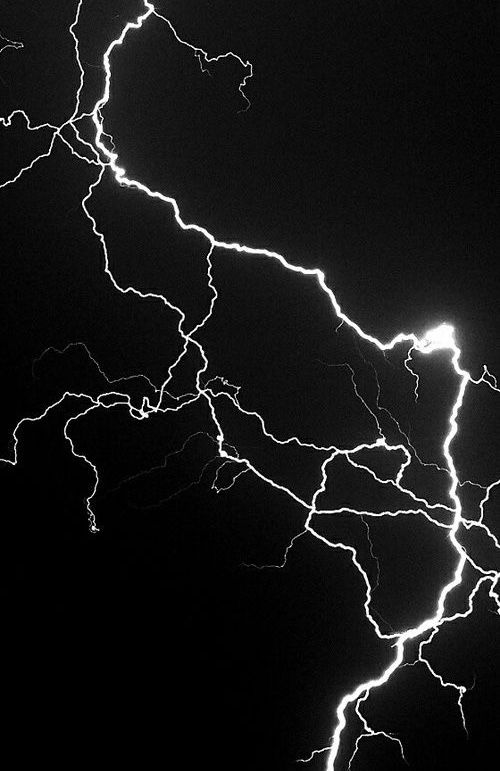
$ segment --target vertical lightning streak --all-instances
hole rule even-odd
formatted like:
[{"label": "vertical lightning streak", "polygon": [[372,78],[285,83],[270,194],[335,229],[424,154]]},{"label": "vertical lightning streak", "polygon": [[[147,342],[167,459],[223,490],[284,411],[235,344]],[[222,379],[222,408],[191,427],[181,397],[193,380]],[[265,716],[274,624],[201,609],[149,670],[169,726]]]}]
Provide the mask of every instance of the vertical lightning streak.
[{"label": "vertical lightning streak", "polygon": [[[96,533],[97,527],[91,506],[99,481],[98,469],[87,457],[77,451],[69,433],[70,423],[96,409],[128,404],[131,417],[142,419],[152,412],[178,410],[200,397],[206,400],[217,434],[214,440],[221,461],[212,486],[218,491],[229,488],[219,483],[219,473],[227,463],[236,463],[239,470],[229,483],[230,487],[242,473],[250,471],[270,486],[287,494],[308,513],[304,529],[292,538],[285,551],[283,563],[275,566],[254,566],[283,568],[296,540],[308,533],[329,546],[349,553],[354,566],[361,576],[366,587],[365,614],[379,638],[393,640],[394,657],[379,676],[360,684],[342,697],[336,709],[336,723],[331,743],[328,747],[313,751],[309,759],[318,753],[328,752],[326,771],[334,771],[343,733],[347,723],[347,709],[352,704],[364,726],[364,734],[357,739],[356,749],[362,736],[382,735],[399,742],[388,734],[371,730],[360,711],[360,704],[369,698],[370,692],[386,683],[403,662],[407,643],[432,631],[425,644],[429,644],[441,625],[457,617],[445,617],[446,598],[462,581],[464,567],[467,560],[483,574],[469,598],[472,613],[472,599],[480,584],[487,579],[491,582],[490,595],[500,609],[500,600],[497,588],[500,574],[483,570],[476,565],[459,542],[457,534],[461,525],[482,528],[499,549],[499,542],[483,522],[484,507],[496,482],[485,488],[479,522],[463,519],[459,490],[460,484],[450,447],[458,431],[458,420],[468,383],[482,384],[496,391],[500,391],[495,378],[485,367],[482,377],[475,381],[460,365],[461,352],[455,341],[453,328],[445,323],[421,337],[401,332],[386,343],[367,333],[342,310],[322,270],[295,265],[277,252],[219,240],[201,225],[183,222],[176,200],[127,177],[126,170],[118,164],[118,155],[112,138],[104,129],[103,112],[111,99],[111,60],[114,50],[123,44],[129,32],[140,30],[151,16],[167,24],[179,44],[190,49],[198,59],[202,72],[211,72],[203,67],[224,58],[235,58],[246,72],[239,85],[239,91],[245,103],[244,111],[251,106],[244,89],[253,72],[252,65],[232,52],[211,57],[202,49],[183,40],[167,18],[158,13],[151,2],[143,1],[144,12],[125,24],[119,36],[110,43],[103,54],[104,87],[91,112],[82,112],[80,103],[85,74],[80,58],[79,41],[76,32],[83,0],[78,0],[75,17],[68,30],[74,42],[75,57],[80,76],[72,114],[63,124],[32,126],[25,112],[18,109],[7,118],[0,118],[0,125],[8,126],[16,113],[23,115],[28,130],[50,129],[52,134],[48,148],[12,179],[0,184],[1,188],[13,183],[41,159],[50,155],[58,137],[75,156],[99,168],[95,181],[90,184],[81,205],[104,254],[104,269],[116,290],[123,294],[132,293],[143,299],[152,298],[159,300],[178,318],[177,329],[183,343],[180,354],[168,369],[167,377],[160,389],[155,389],[157,400],[155,405],[145,396],[141,409],[133,408],[129,397],[114,390],[95,398],[80,394],[66,394],[36,418],[23,418],[14,429],[14,460],[3,461],[14,465],[17,461],[18,430],[25,421],[38,421],[68,396],[86,397],[91,404],[65,423],[64,434],[74,456],[86,461],[94,476],[94,485],[87,499],[87,510],[91,530]],[[402,486],[402,477],[411,460],[411,453],[402,445],[390,445],[384,435],[376,414],[358,392],[352,368],[348,365],[355,395],[375,421],[379,436],[374,444],[362,444],[348,450],[302,442],[298,437],[278,438],[271,433],[258,413],[244,409],[238,402],[238,387],[222,381],[227,390],[223,392],[240,413],[258,419],[263,435],[279,445],[291,443],[329,453],[321,467],[322,482],[310,500],[303,500],[290,489],[273,481],[228,444],[215,405],[217,393],[212,379],[203,384],[202,376],[208,369],[208,358],[201,344],[194,336],[210,318],[218,295],[213,279],[211,256],[215,247],[251,257],[258,255],[277,261],[284,269],[313,279],[327,297],[340,326],[346,325],[360,338],[384,352],[400,344],[409,344],[404,365],[415,380],[414,395],[418,399],[418,376],[411,367],[413,351],[429,356],[438,349],[450,352],[452,366],[459,379],[458,391],[448,419],[449,429],[442,446],[446,470],[450,478],[449,497],[452,505],[432,504]],[[391,484],[426,508],[418,510],[434,524],[446,528],[457,558],[452,579],[442,587],[437,600],[434,614],[415,627],[394,634],[383,634],[370,611],[372,586],[353,546],[343,543],[332,543],[315,531],[311,524],[313,515],[321,513],[316,504],[325,489],[329,462],[341,454],[352,466],[371,474],[382,484]],[[204,236],[209,245],[206,256],[208,285],[212,294],[209,309],[204,319],[189,331],[184,330],[186,314],[161,294],[145,293],[133,287],[122,288],[115,279],[110,268],[106,241],[87,205],[107,169],[111,172],[117,184],[138,191],[171,207],[178,226],[185,231],[194,231]],[[174,371],[191,344],[196,348],[203,362],[196,374],[196,392],[175,399],[176,407],[162,407],[162,400]],[[355,462],[352,458],[360,449],[382,448],[389,452],[400,449],[405,457],[395,481],[381,479],[366,467]],[[72,129],[77,140],[93,153],[91,160],[78,153],[61,133],[66,125]],[[82,139],[76,125],[82,117],[90,117],[95,130],[93,144]],[[444,525],[430,516],[427,510],[439,507],[448,511],[452,523]],[[10,41],[0,36],[0,52],[8,47],[21,48],[22,44]],[[463,719],[462,700],[465,687],[452,685],[460,692],[459,705]],[[378,393],[376,409],[381,410],[378,400],[380,387],[377,380]],[[426,663],[420,643],[420,660]],[[355,512],[362,517],[369,512]],[[201,478],[211,459],[202,470]]]},{"label": "vertical lightning streak", "polygon": [[[423,621],[420,625],[401,634],[395,644],[396,653],[392,661],[378,678],[360,684],[351,692],[343,696],[336,710],[337,721],[327,762],[327,771],[334,771],[336,759],[339,751],[341,736],[347,721],[345,712],[348,706],[359,699],[365,692],[368,693],[386,683],[403,661],[406,643],[439,626],[443,620],[446,599],[450,592],[461,583],[466,557],[466,553],[457,539],[457,533],[462,520],[462,505],[457,491],[459,484],[450,446],[458,431],[458,418],[470,374],[460,367],[460,350],[455,343],[452,330],[447,328],[442,347],[452,350],[452,361],[455,372],[461,377],[457,397],[453,405],[449,420],[450,428],[443,445],[443,452],[452,482],[448,493],[454,504],[454,515],[453,524],[449,532],[449,537],[457,553],[457,563],[452,580],[442,588],[434,615]],[[429,352],[424,337],[424,345],[416,343],[416,348],[425,354]],[[435,329],[428,336],[435,337]]]}]

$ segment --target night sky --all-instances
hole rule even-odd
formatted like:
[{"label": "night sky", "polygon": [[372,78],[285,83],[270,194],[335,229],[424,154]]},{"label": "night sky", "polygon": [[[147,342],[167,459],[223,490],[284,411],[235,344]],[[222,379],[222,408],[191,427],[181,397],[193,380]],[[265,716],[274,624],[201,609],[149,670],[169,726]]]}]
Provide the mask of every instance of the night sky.
[{"label": "night sky", "polygon": [[[303,531],[308,509],[237,462],[225,464],[218,454],[216,426],[205,397],[174,410],[186,394],[194,394],[203,359],[192,344],[169,382],[158,413],[134,420],[146,397],[151,404],[183,347],[176,314],[159,296],[184,312],[187,331],[204,322],[217,292],[211,315],[194,336],[209,360],[201,382],[212,381],[212,401],[229,450],[301,500],[312,501],[330,447],[351,448],[383,436],[416,452],[404,480],[415,494],[449,506],[443,444],[459,383],[448,352],[413,356],[420,389],[404,364],[409,344],[384,353],[341,324],[314,278],[289,271],[271,257],[213,248],[211,283],[207,274],[208,241],[199,233],[180,229],[171,206],[119,185],[108,168],[87,204],[107,245],[110,271],[117,284],[157,298],[118,292],[106,272],[102,246],[80,204],[100,172],[57,138],[50,154],[1,190],[2,390],[0,458],[14,459],[13,431],[23,417],[36,417],[71,392],[41,420],[24,422],[17,433],[17,464],[0,463],[3,496],[0,577],[2,631],[1,744],[22,765],[36,762],[71,768],[80,761],[181,770],[214,768],[220,771],[324,771],[327,753],[296,764],[331,741],[338,701],[357,684],[380,674],[392,658],[391,641],[378,639],[364,612],[365,587],[348,554],[304,533],[283,558],[292,538]],[[484,365],[500,376],[494,170],[497,28],[495,3],[366,0],[292,1],[156,0],[155,9],[170,20],[179,37],[213,55],[231,51],[254,66],[242,96],[238,87],[246,71],[234,56],[212,63],[204,74],[196,57],[159,18],[150,18],[111,56],[111,97],[101,114],[127,176],[177,200],[184,222],[204,226],[216,239],[277,252],[294,265],[321,269],[344,312],[367,333],[387,342],[401,331],[421,335],[442,322],[453,324],[463,366],[479,379]],[[422,663],[402,668],[362,706],[370,726],[400,738],[411,770],[492,768],[499,721],[499,618],[486,581],[476,595],[473,614],[444,626],[426,649],[429,663],[446,680],[471,688],[462,699],[469,736],[462,729],[455,688],[443,688]],[[345,512],[312,516],[317,535],[353,546],[373,588],[372,612],[383,633],[403,630],[434,614],[439,589],[451,579],[458,559],[445,530],[420,515],[370,517]],[[36,3],[6,0],[0,5],[0,35],[23,46],[0,49],[0,117],[22,109],[33,125],[61,126],[72,114],[80,78],[70,28],[78,8],[75,0]],[[484,492],[500,475],[499,393],[485,385],[468,387],[452,452],[459,478],[464,516],[477,521]],[[84,0],[76,30],[84,73],[79,111],[90,114],[104,89],[103,52],[145,8],[139,0]],[[410,508],[407,496],[354,468],[341,455],[330,464],[318,508],[377,512]],[[48,148],[54,128],[29,131],[17,113],[1,130],[0,186]],[[396,743],[379,737],[362,740],[351,771],[394,771],[406,768]],[[460,539],[481,569],[500,571],[499,552],[480,529],[462,530]],[[383,479],[394,479],[404,454],[371,449],[357,459]],[[362,725],[351,706],[335,770],[346,770]],[[480,572],[469,563],[446,611],[463,614]],[[498,488],[492,489],[484,520],[499,539]],[[129,401],[83,414],[93,399],[112,390]],[[91,504],[99,532],[91,534],[86,503],[95,482],[91,465],[99,470],[99,485]],[[76,152],[91,157],[68,125],[61,134]],[[299,437],[308,447],[271,441],[255,413],[277,438]],[[95,140],[94,123],[85,117],[77,124],[83,139]],[[404,661],[414,662],[419,645],[411,643]],[[434,516],[446,526],[451,519],[443,506]]]}]

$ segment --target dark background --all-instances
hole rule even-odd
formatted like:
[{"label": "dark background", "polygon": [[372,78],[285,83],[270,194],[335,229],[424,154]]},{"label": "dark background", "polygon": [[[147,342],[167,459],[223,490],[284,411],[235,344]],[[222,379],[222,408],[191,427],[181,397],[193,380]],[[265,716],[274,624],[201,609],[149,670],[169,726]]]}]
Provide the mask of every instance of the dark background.
[{"label": "dark background", "polygon": [[[347,558],[306,537],[299,539],[284,570],[255,571],[241,563],[280,564],[287,543],[305,520],[302,509],[246,473],[228,493],[213,493],[214,443],[201,434],[162,470],[116,489],[122,479],[159,465],[195,431],[213,432],[206,409],[195,407],[176,418],[136,423],[118,408],[73,425],[72,435],[99,465],[102,481],[94,506],[101,533],[89,535],[84,502],[94,481],[88,467],[72,458],[62,433],[65,421],[83,407],[75,398],[20,433],[20,464],[2,469],[2,741],[20,758],[72,766],[81,756],[150,767],[287,771],[312,750],[328,743],[340,694],[384,667],[390,652],[373,635],[362,613],[363,589]],[[165,25],[151,20],[113,59],[113,99],[104,116],[130,175],[177,199],[185,220],[201,223],[218,237],[278,251],[299,265],[322,268],[345,311],[367,331],[386,339],[402,329],[420,332],[444,320],[455,324],[466,364],[478,373],[484,362],[500,373],[494,216],[494,127],[496,28],[494,3],[366,2],[230,3],[223,2],[157,3],[183,37],[214,54],[231,49],[255,65],[246,91],[253,105],[246,113],[237,89],[242,69],[226,61],[204,76],[191,52],[177,45]],[[3,363],[2,457],[12,457],[11,431],[22,416],[37,414],[67,390],[96,393],[108,386],[81,346],[34,362],[47,347],[83,341],[110,379],[142,372],[158,385],[178,350],[175,318],[158,303],[117,294],[102,271],[104,259],[79,205],[95,173],[57,144],[52,155],[2,195]],[[314,289],[267,263],[218,253],[213,262],[223,301],[203,339],[214,360],[214,370],[247,385],[242,397],[273,418],[275,430],[373,439],[373,428],[351,403],[349,379],[317,362],[354,362],[373,399],[373,386],[349,335],[332,344],[333,323]],[[432,660],[445,677],[475,688],[463,699],[470,738],[461,731],[455,696],[417,668],[404,669],[365,708],[375,727],[399,734],[412,769],[495,768],[487,758],[498,724],[498,620],[484,592],[472,617],[438,634]],[[112,269],[122,282],[163,291],[197,320],[208,304],[203,241],[179,233],[169,210],[120,189],[106,178],[90,205],[108,239]],[[78,81],[68,29],[76,4],[3,2],[0,32],[26,46],[0,54],[2,116],[21,106],[37,122],[59,123],[70,114]],[[429,608],[451,558],[444,542],[428,527],[405,519],[371,529],[383,571],[376,606],[390,624],[412,621]],[[87,76],[82,105],[90,109],[102,87],[102,50],[141,6],[137,2],[85,3],[78,32]],[[498,477],[494,398],[471,397],[458,450],[461,470],[484,483]],[[435,460],[446,400],[440,363],[417,411],[407,405],[413,384],[401,381],[404,394],[390,406],[415,433],[426,460]],[[41,150],[43,136],[27,135],[19,121],[3,132],[6,179]],[[363,745],[353,769],[404,769],[393,745],[375,739]],[[316,480],[318,461],[301,456],[279,461],[306,488]],[[126,386],[138,403],[151,386],[140,376]],[[362,550],[367,548],[362,529],[340,523]],[[210,460],[200,485],[160,503],[196,479]],[[248,427],[247,450],[263,453]],[[378,358],[380,377],[389,396],[389,376]],[[304,768],[322,769],[322,756]]]}]

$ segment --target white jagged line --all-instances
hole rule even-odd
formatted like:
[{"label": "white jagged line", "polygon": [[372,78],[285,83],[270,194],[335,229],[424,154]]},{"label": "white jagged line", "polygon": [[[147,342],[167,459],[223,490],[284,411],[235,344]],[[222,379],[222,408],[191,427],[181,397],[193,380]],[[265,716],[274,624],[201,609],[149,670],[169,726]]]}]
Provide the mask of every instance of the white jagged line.
[{"label": "white jagged line", "polygon": [[11,40],[5,37],[0,33],[0,53],[10,48],[15,49],[13,50],[22,49],[24,46],[22,42],[20,42]]},{"label": "white jagged line", "polygon": [[[144,12],[133,21],[126,23],[118,37],[110,43],[103,56],[104,90],[91,112],[80,112],[80,101],[85,75],[79,53],[79,42],[76,32],[83,0],[79,0],[74,20],[68,30],[74,41],[75,57],[80,76],[72,115],[59,126],[47,123],[33,126],[24,110],[18,109],[0,121],[4,127],[10,126],[13,117],[18,114],[24,118],[28,130],[50,129],[52,133],[48,150],[35,158],[14,177],[0,184],[0,189],[14,183],[42,159],[50,155],[58,138],[79,159],[100,169],[96,181],[91,183],[82,201],[82,208],[102,246],[105,271],[117,291],[123,294],[131,293],[143,299],[159,299],[178,319],[178,332],[183,341],[181,353],[168,369],[166,379],[160,389],[155,388],[156,404],[144,396],[141,408],[133,406],[129,395],[114,390],[103,393],[95,398],[85,394],[66,392],[38,416],[22,418],[13,431],[14,447],[13,458],[2,461],[14,465],[18,459],[18,432],[24,423],[40,421],[54,408],[69,398],[79,398],[91,401],[84,409],[68,419],[64,427],[64,434],[74,456],[83,460],[92,470],[95,482],[86,503],[90,527],[94,533],[98,530],[91,504],[99,483],[98,469],[89,458],[77,451],[68,430],[71,423],[95,409],[127,405],[132,418],[141,420],[156,412],[177,412],[201,398],[207,402],[217,433],[218,457],[224,461],[217,470],[213,485],[217,489],[218,474],[227,461],[239,464],[242,471],[234,477],[231,486],[242,472],[249,471],[274,488],[284,492],[308,511],[304,529],[292,538],[285,551],[283,563],[272,567],[284,568],[288,554],[297,539],[308,533],[330,547],[348,552],[366,587],[365,611],[367,619],[380,639],[394,640],[395,656],[379,676],[358,685],[341,699],[336,710],[337,722],[330,745],[311,753],[304,763],[321,753],[328,753],[326,771],[333,771],[347,719],[346,710],[352,703],[364,729],[357,738],[349,766],[362,738],[379,734],[398,743],[404,760],[403,747],[398,738],[370,727],[360,711],[360,704],[367,700],[372,690],[384,684],[403,662],[406,642],[427,635],[420,644],[418,661],[422,662],[443,687],[452,687],[459,693],[458,704],[465,728],[462,700],[466,687],[445,681],[423,656],[423,647],[431,643],[441,625],[472,614],[474,596],[485,581],[490,583],[489,595],[500,613],[500,597],[497,588],[500,572],[479,567],[459,542],[457,535],[460,526],[481,528],[500,551],[500,543],[484,522],[484,509],[492,490],[500,480],[483,487],[479,521],[463,518],[458,488],[466,483],[458,479],[450,449],[451,444],[458,431],[458,418],[468,384],[485,385],[496,392],[500,391],[496,379],[485,366],[481,377],[475,380],[460,365],[460,350],[456,343],[452,326],[444,324],[430,330],[422,337],[402,332],[386,343],[367,333],[343,312],[322,271],[292,264],[277,252],[219,240],[200,225],[183,222],[176,200],[125,176],[126,170],[118,165],[118,157],[112,137],[104,131],[102,112],[110,98],[111,70],[110,57],[115,48],[122,45],[129,32],[141,29],[146,21],[153,16],[167,24],[178,43],[191,49],[199,62],[201,71],[210,74],[210,70],[203,67],[224,58],[234,58],[248,72],[240,82],[239,89],[247,110],[251,105],[243,90],[253,73],[252,65],[231,52],[211,57],[204,50],[181,39],[169,20],[157,12],[151,2],[144,0]],[[344,324],[383,353],[402,343],[410,344],[404,364],[415,380],[414,395],[418,399],[418,376],[411,367],[411,356],[414,350],[427,356],[438,350],[449,351],[453,368],[459,379],[458,393],[449,417],[449,430],[442,445],[446,469],[433,465],[449,474],[451,506],[430,503],[402,486],[402,476],[413,458],[405,445],[390,445],[382,432],[377,416],[358,392],[353,369],[348,365],[355,394],[376,422],[380,438],[373,443],[346,449],[320,446],[302,441],[296,436],[279,439],[268,430],[261,415],[245,409],[238,402],[238,388],[221,379],[222,385],[236,389],[234,394],[223,392],[241,414],[257,418],[263,434],[278,445],[291,443],[329,453],[321,467],[322,481],[309,502],[301,499],[291,490],[267,477],[226,442],[214,403],[219,395],[212,390],[213,377],[203,386],[201,380],[209,365],[204,349],[193,336],[210,318],[218,296],[212,275],[211,255],[215,247],[251,256],[264,256],[279,262],[284,269],[315,279],[321,291],[325,293],[339,322],[335,332]],[[371,474],[380,484],[391,484],[425,506],[407,512],[424,514],[432,524],[446,528],[457,557],[453,578],[440,591],[434,615],[412,628],[390,634],[382,633],[370,610],[372,588],[367,574],[361,565],[355,548],[342,542],[333,543],[315,531],[311,524],[313,515],[323,513],[316,500],[325,491],[329,462],[342,454],[352,466]],[[172,207],[176,222],[181,229],[201,233],[211,245],[206,257],[208,285],[212,293],[209,309],[204,319],[189,332],[184,331],[185,313],[162,295],[119,286],[110,269],[106,242],[87,206],[94,190],[100,183],[107,168],[118,184],[139,191]],[[162,400],[176,369],[191,345],[198,350],[202,363],[196,374],[196,392],[173,398],[176,407],[162,407]],[[351,459],[360,450],[381,447],[387,451],[401,450],[405,456],[395,480],[380,479],[371,469]],[[467,612],[445,617],[445,603],[450,592],[462,582],[464,566],[467,561],[481,574],[469,596]],[[76,123],[86,117],[92,119],[95,129],[94,144],[82,139]],[[79,153],[61,134],[66,126],[72,129],[77,140],[92,153],[91,159]],[[428,510],[435,508],[445,509],[453,515],[452,524],[446,525],[433,519]],[[403,512],[364,512],[351,509],[333,509],[332,512],[350,511],[361,516],[395,516]],[[22,44],[0,37],[0,52],[8,47],[22,48]],[[111,381],[97,366],[109,385],[144,375],[130,375]],[[417,460],[421,462],[407,436],[395,421]],[[379,405],[380,388],[377,380],[378,392],[376,406],[390,415],[389,411]]]}]

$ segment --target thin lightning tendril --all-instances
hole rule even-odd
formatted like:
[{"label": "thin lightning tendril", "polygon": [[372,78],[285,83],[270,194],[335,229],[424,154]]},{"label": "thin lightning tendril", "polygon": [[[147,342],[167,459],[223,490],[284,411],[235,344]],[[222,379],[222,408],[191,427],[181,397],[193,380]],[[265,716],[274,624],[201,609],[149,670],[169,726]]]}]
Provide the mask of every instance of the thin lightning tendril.
[{"label": "thin lightning tendril", "polygon": [[[400,667],[422,664],[443,687],[455,689],[462,725],[466,728],[463,700],[467,686],[445,681],[424,654],[443,625],[472,614],[474,598],[483,584],[489,583],[489,595],[500,615],[499,572],[477,564],[459,540],[460,528],[481,530],[498,551],[500,543],[484,521],[485,507],[500,479],[487,486],[459,480],[451,451],[467,387],[481,385],[500,393],[496,378],[484,366],[481,378],[474,379],[460,364],[461,353],[450,325],[444,323],[420,337],[412,333],[400,332],[386,343],[367,333],[342,310],[322,271],[293,264],[278,252],[220,240],[198,224],[183,221],[177,201],[127,176],[126,169],[118,164],[118,153],[112,138],[104,129],[103,111],[110,99],[112,53],[132,34],[154,20],[166,25],[178,44],[189,49],[198,60],[201,72],[211,76],[211,66],[223,59],[235,59],[246,73],[237,87],[244,104],[241,113],[251,108],[245,89],[253,73],[252,64],[231,51],[211,58],[205,50],[180,38],[169,19],[158,13],[152,3],[144,0],[144,12],[125,24],[119,36],[109,44],[103,55],[104,90],[89,113],[80,108],[85,76],[76,33],[83,1],[79,0],[74,19],[68,30],[73,42],[79,81],[72,114],[60,126],[45,122],[35,126],[22,108],[0,119],[2,127],[11,128],[13,119],[23,120],[29,132],[50,132],[46,150],[0,185],[0,189],[15,183],[41,161],[51,155],[58,139],[76,158],[98,170],[81,202],[82,209],[103,252],[105,273],[119,293],[160,301],[177,319],[177,331],[182,341],[181,352],[169,367],[164,381],[159,389],[143,374],[131,374],[110,381],[83,343],[71,343],[61,351],[46,349],[39,360],[50,351],[59,355],[80,344],[112,389],[97,396],[67,391],[36,417],[23,417],[13,430],[13,456],[1,461],[14,466],[18,461],[19,433],[26,424],[41,421],[58,406],[75,399],[85,405],[67,420],[62,431],[74,457],[86,463],[95,478],[85,504],[91,532],[99,531],[92,506],[99,484],[98,466],[76,448],[71,435],[71,424],[95,410],[126,406],[132,419],[143,420],[156,413],[180,412],[188,405],[203,399],[208,406],[217,436],[205,435],[216,444],[217,455],[206,463],[197,480],[171,495],[177,495],[201,480],[210,464],[218,462],[211,488],[219,492],[229,489],[244,472],[250,472],[271,487],[286,494],[308,513],[302,528],[290,541],[279,565],[251,565],[257,568],[284,568],[297,539],[311,535],[329,548],[346,552],[365,585],[365,615],[379,639],[390,640],[393,653],[390,663],[377,675],[344,694],[336,707],[336,724],[329,744],[299,761],[306,763],[319,754],[327,754],[326,771],[334,771],[347,719],[347,710],[352,706],[362,728],[355,741],[349,769],[363,739],[379,735],[398,744],[402,758],[406,761],[400,739],[388,733],[371,728],[360,710],[373,691],[385,684]],[[376,408],[372,409],[360,392],[350,364],[330,365],[348,368],[354,394],[375,423],[378,439],[350,448],[317,445],[294,436],[278,437],[271,432],[260,414],[242,407],[238,398],[240,388],[219,377],[202,382],[210,362],[196,335],[211,317],[218,295],[212,273],[212,257],[215,247],[247,257],[260,256],[277,262],[283,269],[313,280],[328,299],[338,323],[334,331],[347,327],[364,341],[384,354],[400,345],[408,345],[404,365],[414,380],[415,401],[419,400],[419,376],[412,367],[413,353],[429,356],[438,350],[447,352],[459,383],[442,449],[445,467],[421,462],[407,435],[387,409],[379,404],[380,385],[373,365],[377,388]],[[190,330],[186,328],[186,313],[160,293],[143,292],[132,286],[121,286],[111,271],[106,241],[87,205],[108,171],[118,185],[135,190],[170,207],[180,229],[201,234],[207,242],[207,281],[211,296],[208,313]],[[431,525],[445,529],[457,557],[453,576],[439,591],[433,614],[413,628],[383,633],[372,612],[371,604],[373,588],[353,545],[332,541],[316,531],[312,523],[315,515],[341,513],[360,517],[365,527],[372,560],[376,561],[378,585],[379,559],[375,556],[367,517],[424,516]],[[261,434],[278,446],[293,445],[327,455],[321,465],[321,482],[309,501],[271,478],[227,443],[216,406],[218,398],[228,400],[240,414],[258,422]],[[351,467],[408,497],[410,507],[395,511],[370,512],[345,507],[324,509],[319,500],[325,492],[329,467],[336,458],[343,458]],[[403,475],[414,459],[422,465],[431,465],[449,475],[448,504],[427,500],[403,485]],[[195,392],[175,396],[168,390],[177,367],[190,350],[197,350],[202,363],[197,372]],[[355,457],[359,452],[376,449],[402,453],[403,458],[395,478],[383,479]],[[446,616],[447,597],[461,584],[467,562],[481,575],[469,595],[467,611]],[[483,490],[478,520],[465,518],[458,490],[465,484],[475,485]],[[130,396],[118,389],[130,378],[144,378],[154,395],[144,396],[140,408],[133,404]],[[409,445],[388,443],[378,416],[384,411],[392,420]],[[81,137],[80,121],[91,118],[95,130],[93,142]],[[408,643],[420,639],[417,659],[411,664],[404,662]],[[22,49],[24,45],[0,36],[0,51]],[[232,463],[236,469],[227,485],[218,479],[222,470]],[[182,447],[165,457],[162,469],[173,455],[182,453],[196,434],[188,438]],[[77,147],[73,145],[63,131],[68,129]],[[161,467],[154,467],[125,482]]]}]

